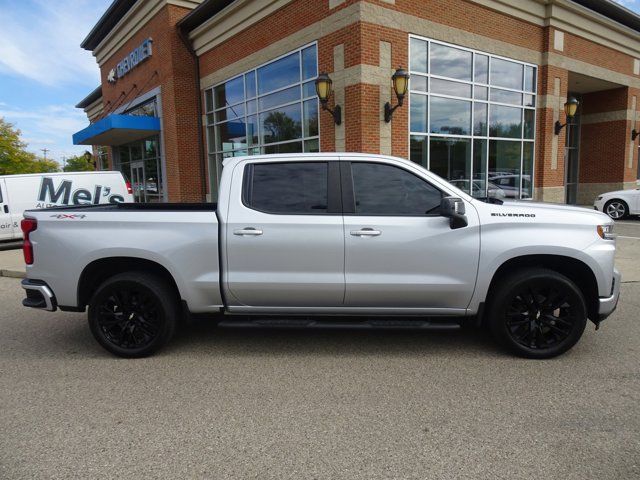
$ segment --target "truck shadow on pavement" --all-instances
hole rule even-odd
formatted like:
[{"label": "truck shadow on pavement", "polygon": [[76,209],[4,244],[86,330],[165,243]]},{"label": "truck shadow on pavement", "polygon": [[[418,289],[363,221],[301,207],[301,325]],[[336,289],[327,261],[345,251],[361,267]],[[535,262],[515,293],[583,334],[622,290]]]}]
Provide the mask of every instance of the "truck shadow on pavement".
[{"label": "truck shadow on pavement", "polygon": [[234,355],[285,355],[290,354],[316,356],[332,355],[349,356],[367,355],[390,356],[458,354],[472,356],[488,356],[502,355],[486,331],[471,328],[467,329],[442,331],[434,330],[391,330],[333,329],[251,328],[234,328],[218,327],[212,322],[196,321],[182,327],[168,346],[161,353],[179,354],[185,352],[207,351],[211,354]]}]

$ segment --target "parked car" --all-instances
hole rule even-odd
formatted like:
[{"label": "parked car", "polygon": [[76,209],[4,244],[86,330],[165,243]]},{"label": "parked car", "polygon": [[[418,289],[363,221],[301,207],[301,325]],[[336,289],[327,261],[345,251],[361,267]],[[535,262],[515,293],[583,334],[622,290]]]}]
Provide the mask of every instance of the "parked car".
[{"label": "parked car", "polygon": [[629,215],[640,215],[640,188],[608,192],[600,195],[594,200],[594,208],[609,215],[612,219],[617,220],[627,217]]},{"label": "parked car", "polygon": [[121,173],[116,171],[100,171],[98,172],[75,172],[27,174],[0,176],[0,240],[11,240],[23,238],[19,224],[25,210],[46,208],[63,205],[76,205],[133,202],[130,184],[126,183]]},{"label": "parked car", "polygon": [[[499,188],[503,190],[506,198],[520,198],[520,175],[515,174],[499,175],[494,174],[490,175],[488,180]],[[527,175],[522,175],[522,187],[524,191],[530,191],[531,183],[531,178]]]},{"label": "parked car", "polygon": [[[506,198],[505,191],[498,186],[491,182],[487,182],[486,185],[484,180],[473,180],[473,196],[483,198],[485,195],[485,191],[489,198],[493,198],[502,199]],[[456,187],[466,192],[469,192],[469,179],[457,179],[448,181]]]},{"label": "parked car", "polygon": [[151,354],[169,341],[182,314],[209,315],[221,325],[395,328],[457,328],[466,324],[489,327],[499,342],[521,356],[536,358],[553,357],[571,348],[581,336],[588,318],[598,326],[617,306],[621,276],[614,268],[615,241],[610,217],[592,210],[551,204],[519,203],[485,203],[470,196],[413,162],[385,156],[335,153],[238,157],[225,159],[217,204],[131,204],[67,207],[26,212],[23,223],[26,270],[24,306],[48,310],[83,311],[88,307],[89,326],[97,341],[111,353],[131,358]]}]

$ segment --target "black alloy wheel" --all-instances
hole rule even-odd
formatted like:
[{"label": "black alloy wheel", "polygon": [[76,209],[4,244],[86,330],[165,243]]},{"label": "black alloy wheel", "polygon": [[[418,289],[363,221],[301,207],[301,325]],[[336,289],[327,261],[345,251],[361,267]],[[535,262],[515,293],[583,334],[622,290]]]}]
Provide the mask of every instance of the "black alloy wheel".
[{"label": "black alloy wheel", "polygon": [[489,310],[491,330],[501,343],[519,355],[530,358],[548,358],[559,355],[572,347],[580,338],[586,325],[587,317],[586,305],[581,291],[572,281],[555,271],[535,268],[520,271],[504,280],[493,296]]},{"label": "black alloy wheel", "polygon": [[92,333],[98,342],[111,353],[124,357],[141,357],[150,355],[169,341],[174,332],[178,311],[177,294],[161,279],[142,272],[127,272],[107,279],[94,294],[89,306],[89,322]]}]

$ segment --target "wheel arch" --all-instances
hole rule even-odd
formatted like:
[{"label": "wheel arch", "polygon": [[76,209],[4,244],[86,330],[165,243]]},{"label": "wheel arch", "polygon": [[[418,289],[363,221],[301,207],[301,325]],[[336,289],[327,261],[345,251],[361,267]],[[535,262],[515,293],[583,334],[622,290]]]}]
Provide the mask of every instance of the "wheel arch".
[{"label": "wheel arch", "polygon": [[487,302],[491,300],[491,296],[499,282],[508,275],[517,270],[534,267],[545,268],[555,271],[565,276],[575,283],[583,294],[587,306],[588,318],[597,323],[599,307],[599,299],[597,278],[590,266],[580,260],[567,256],[548,254],[535,254],[515,257],[503,262],[494,273],[487,292]]},{"label": "wheel arch", "polygon": [[117,257],[107,257],[94,260],[85,267],[80,275],[77,290],[77,296],[78,308],[83,309],[86,307],[97,288],[106,280],[111,277],[120,273],[135,271],[140,271],[153,274],[166,281],[174,290],[179,300],[181,300],[180,291],[176,282],[171,273],[162,265],[154,261],[137,257],[115,256]]}]

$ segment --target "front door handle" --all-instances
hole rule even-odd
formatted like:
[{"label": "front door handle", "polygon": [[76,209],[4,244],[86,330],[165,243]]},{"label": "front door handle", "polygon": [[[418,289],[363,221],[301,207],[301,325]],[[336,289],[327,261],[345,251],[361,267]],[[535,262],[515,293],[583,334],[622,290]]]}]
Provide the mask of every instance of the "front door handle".
[{"label": "front door handle", "polygon": [[234,235],[243,236],[258,236],[263,234],[263,231],[260,229],[256,229],[251,227],[247,227],[242,229],[234,230]]},{"label": "front door handle", "polygon": [[5,203],[4,208],[4,212],[8,214],[9,212],[8,204],[7,206]]},{"label": "front door handle", "polygon": [[355,230],[349,233],[353,236],[377,236],[381,235],[381,231],[370,228],[367,227],[360,230]]}]

